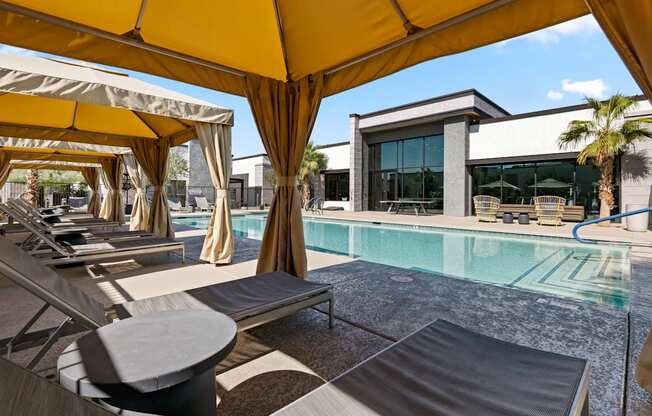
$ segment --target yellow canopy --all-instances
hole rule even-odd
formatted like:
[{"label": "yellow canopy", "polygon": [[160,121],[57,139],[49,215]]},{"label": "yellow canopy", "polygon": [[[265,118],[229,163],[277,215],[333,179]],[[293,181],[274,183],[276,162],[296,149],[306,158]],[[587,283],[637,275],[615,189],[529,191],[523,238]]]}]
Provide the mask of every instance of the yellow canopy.
[{"label": "yellow canopy", "polygon": [[117,5],[113,2],[79,2],[67,0],[12,0],[0,2],[0,42],[51,53],[150,73],[234,94],[245,95],[244,75],[253,74],[281,81],[296,81],[311,74],[326,73],[324,96],[345,90],[426,60],[463,51],[523,34],[589,13],[584,0],[467,0],[445,1],[399,0],[330,0],[324,1],[278,0],[224,1],[199,0],[192,2],[165,0],[152,1],[123,0]]},{"label": "yellow canopy", "polygon": [[87,143],[96,145],[131,146],[133,140],[154,140],[165,137],[170,139],[173,146],[195,137],[194,124],[200,122],[232,125],[233,117],[232,110],[221,108],[206,102],[117,73],[99,68],[36,57],[0,55],[0,136]]}]

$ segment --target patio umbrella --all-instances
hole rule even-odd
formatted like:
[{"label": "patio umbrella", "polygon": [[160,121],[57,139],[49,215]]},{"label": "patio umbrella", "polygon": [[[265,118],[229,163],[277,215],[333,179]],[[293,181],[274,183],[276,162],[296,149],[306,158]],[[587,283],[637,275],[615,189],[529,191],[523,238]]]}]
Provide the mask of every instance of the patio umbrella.
[{"label": "patio umbrella", "polygon": [[300,277],[307,274],[299,196],[293,186],[304,148],[310,136],[321,98],[355,87],[427,60],[468,50],[533,31],[595,11],[598,20],[643,90],[652,98],[652,49],[649,45],[652,6],[639,1],[635,8],[626,0],[464,0],[451,2],[407,0],[339,0],[305,1],[273,0],[265,2],[234,1],[226,2],[207,1],[191,2],[123,0],[118,8],[111,2],[89,2],[15,0],[0,2],[0,42],[74,58],[137,70],[247,97],[266,150],[278,178],[278,186],[271,206],[259,259],[258,271],[285,270]]},{"label": "patio umbrella", "polygon": [[486,184],[480,185],[479,188],[499,188],[504,187],[509,188],[515,190],[520,190],[520,188],[506,181],[500,180],[492,182]]},{"label": "patio umbrella", "polygon": [[541,188],[556,189],[569,188],[573,185],[560,181],[553,178],[548,178],[541,181],[537,181],[536,185],[531,185],[528,187],[532,188],[536,187]]}]

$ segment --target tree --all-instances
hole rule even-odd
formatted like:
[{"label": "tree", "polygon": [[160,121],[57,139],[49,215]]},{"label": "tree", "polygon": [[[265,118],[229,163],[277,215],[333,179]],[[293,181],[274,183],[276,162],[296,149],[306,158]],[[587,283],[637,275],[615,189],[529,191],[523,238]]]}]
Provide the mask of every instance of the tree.
[{"label": "tree", "polygon": [[40,187],[39,178],[39,169],[29,169],[27,176],[27,190],[25,194],[25,198],[27,202],[31,204],[33,207],[37,207],[38,203],[39,187]]},{"label": "tree", "polygon": [[312,185],[312,178],[320,173],[320,171],[326,169],[328,161],[328,157],[317,149],[310,141],[304,150],[303,159],[299,171],[298,179],[301,180],[304,205],[311,199]]},{"label": "tree", "polygon": [[590,161],[601,170],[601,178],[599,182],[600,217],[605,217],[609,215],[615,204],[613,192],[613,178],[614,162],[617,157],[631,147],[635,141],[646,139],[652,139],[652,132],[643,126],[644,123],[652,123],[652,118],[642,118],[631,120],[624,120],[624,114],[635,109],[637,105],[635,99],[618,94],[603,102],[594,98],[585,98],[593,112],[593,120],[574,120],[570,122],[568,128],[559,138],[558,142],[561,149],[566,149],[574,147],[578,144],[589,142],[580,152],[577,158],[578,163],[583,165]]},{"label": "tree", "polygon": [[187,160],[174,150],[169,152],[168,163],[168,167],[166,179],[166,182],[170,182],[182,178],[186,177],[188,175],[189,169]]}]

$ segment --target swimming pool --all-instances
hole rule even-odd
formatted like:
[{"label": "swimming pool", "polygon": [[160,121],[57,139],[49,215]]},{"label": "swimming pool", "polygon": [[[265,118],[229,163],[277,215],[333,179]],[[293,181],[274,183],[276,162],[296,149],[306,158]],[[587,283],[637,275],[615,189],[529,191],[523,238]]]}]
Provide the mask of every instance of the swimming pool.
[{"label": "swimming pool", "polygon": [[[304,218],[304,229],[306,245],[310,249],[340,254],[367,261],[503,286],[519,288],[588,302],[608,305],[621,309],[627,308],[629,288],[629,250],[625,247],[606,245],[583,245],[569,239],[525,236],[511,234],[447,229],[421,226],[409,226],[309,218]],[[265,215],[233,216],[233,228],[236,235],[254,239],[262,239],[266,219]],[[175,222],[197,228],[207,228],[208,217],[195,218],[177,218]]]}]

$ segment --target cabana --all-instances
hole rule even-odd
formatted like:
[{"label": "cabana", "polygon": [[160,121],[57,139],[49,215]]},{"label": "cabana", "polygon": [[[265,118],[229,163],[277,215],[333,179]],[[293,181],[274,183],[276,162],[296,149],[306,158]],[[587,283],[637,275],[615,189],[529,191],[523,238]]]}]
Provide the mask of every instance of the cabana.
[{"label": "cabana", "polygon": [[[124,164],[137,190],[130,226],[132,230],[149,231],[160,237],[174,237],[164,183],[166,175],[169,149],[197,137],[208,163],[216,193],[216,208],[212,215],[201,258],[212,263],[230,263],[233,253],[233,242],[227,189],[230,170],[232,111],[182,94],[153,85],[117,72],[77,62],[67,62],[37,57],[0,55],[0,137],[0,168],[0,184],[5,182],[13,161],[63,163],[60,168],[92,164],[94,170],[81,170],[93,191],[98,189],[97,166],[101,166],[102,179],[109,192],[98,215],[121,223],[124,218],[120,191],[122,171]],[[144,190],[145,182],[142,171],[154,189],[152,204],[148,211]]]},{"label": "cabana", "polygon": [[[258,264],[258,271],[284,270],[299,276],[306,276],[306,258],[300,212],[300,198],[294,187],[295,177],[322,98],[357,86],[427,60],[464,51],[517,36],[587,14],[592,12],[646,95],[652,98],[652,50],[650,46],[652,7],[649,3],[624,0],[462,0],[453,2],[402,0],[362,1],[349,0],[294,2],[278,0],[266,2],[208,2],[197,8],[185,2],[150,2],[142,0],[125,0],[116,8],[112,3],[14,0],[0,2],[0,42],[68,57],[140,71],[247,97],[268,155],[278,178],[278,185],[269,215]],[[362,149],[353,149],[356,156]]]}]

